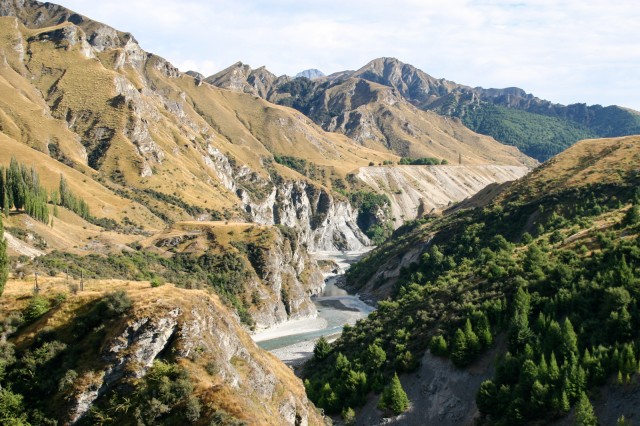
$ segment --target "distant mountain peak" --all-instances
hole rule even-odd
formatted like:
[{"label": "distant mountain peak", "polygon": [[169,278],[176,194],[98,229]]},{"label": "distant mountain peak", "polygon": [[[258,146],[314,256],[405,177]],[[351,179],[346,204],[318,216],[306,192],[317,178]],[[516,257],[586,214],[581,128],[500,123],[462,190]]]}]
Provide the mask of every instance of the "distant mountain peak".
[{"label": "distant mountain peak", "polygon": [[325,74],[321,71],[317,69],[308,69],[300,72],[295,75],[295,78],[298,78],[303,77],[312,80],[325,76]]}]

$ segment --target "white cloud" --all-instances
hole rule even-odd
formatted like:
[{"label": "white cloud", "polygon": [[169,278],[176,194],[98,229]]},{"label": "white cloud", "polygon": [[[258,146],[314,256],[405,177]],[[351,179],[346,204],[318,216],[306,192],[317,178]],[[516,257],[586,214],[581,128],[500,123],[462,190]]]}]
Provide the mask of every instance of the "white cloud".
[{"label": "white cloud", "polygon": [[473,86],[498,87],[518,86],[540,97],[562,103],[580,102],[625,105],[640,110],[640,39],[636,30],[640,17],[640,8],[631,0],[613,2],[601,0],[449,0],[370,0],[365,3],[351,0],[327,0],[322,2],[245,0],[241,2],[230,0],[105,0],[98,2],[83,0],[67,0],[64,5],[88,16],[133,34],[145,49],[165,57],[182,69],[195,68],[207,76],[240,60],[255,67],[264,65],[276,74],[294,74],[304,68],[316,67],[327,73],[348,69],[357,69],[376,57],[393,56],[418,67],[437,78],[445,78]]}]

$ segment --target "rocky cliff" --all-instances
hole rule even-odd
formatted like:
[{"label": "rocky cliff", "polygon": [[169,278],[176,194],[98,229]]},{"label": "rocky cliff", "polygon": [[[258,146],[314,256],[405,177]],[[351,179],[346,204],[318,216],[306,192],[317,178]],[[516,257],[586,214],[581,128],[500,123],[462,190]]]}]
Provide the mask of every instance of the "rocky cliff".
[{"label": "rocky cliff", "polygon": [[233,283],[240,300],[244,300],[257,331],[289,320],[315,316],[318,312],[310,297],[319,293],[324,285],[323,276],[316,262],[309,254],[302,232],[283,226],[278,227],[262,226],[246,223],[201,222],[193,221],[177,223],[171,228],[144,240],[142,244],[145,249],[165,255],[174,256],[178,254],[197,257],[209,254],[222,254],[233,255],[237,259],[243,259],[242,265],[235,268],[241,271],[240,280]]}]

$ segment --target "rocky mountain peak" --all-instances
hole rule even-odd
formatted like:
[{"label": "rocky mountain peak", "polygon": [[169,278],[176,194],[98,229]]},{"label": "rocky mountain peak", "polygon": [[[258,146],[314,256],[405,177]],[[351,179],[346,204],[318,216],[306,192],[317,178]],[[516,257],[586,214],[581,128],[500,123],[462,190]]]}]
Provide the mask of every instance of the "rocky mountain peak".
[{"label": "rocky mountain peak", "polygon": [[312,80],[326,76],[325,75],[322,71],[321,71],[317,69],[308,69],[300,72],[295,75],[295,79],[296,78],[304,77]]},{"label": "rocky mountain peak", "polygon": [[33,0],[0,0],[0,16],[15,16],[28,28],[42,28],[50,26],[56,26],[68,22],[82,29],[86,34],[87,41],[95,50],[100,51],[109,48],[125,47],[129,42],[138,43],[130,33],[120,32],[109,26],[93,20],[72,11],[62,6],[48,2],[44,3]]}]

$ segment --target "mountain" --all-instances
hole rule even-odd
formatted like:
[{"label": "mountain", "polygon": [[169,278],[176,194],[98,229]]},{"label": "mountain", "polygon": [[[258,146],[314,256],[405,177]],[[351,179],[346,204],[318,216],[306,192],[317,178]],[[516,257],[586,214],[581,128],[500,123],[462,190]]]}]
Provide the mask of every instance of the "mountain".
[{"label": "mountain", "polygon": [[372,61],[354,73],[351,77],[358,77],[394,88],[400,92],[404,98],[421,109],[433,111],[445,116],[459,117],[468,128],[480,133],[492,136],[498,141],[518,147],[526,154],[543,161],[563,150],[578,140],[590,137],[608,137],[640,134],[640,113],[623,107],[577,104],[565,106],[540,99],[518,88],[493,89],[473,88],[442,79],[436,79],[414,67],[392,58],[381,58]]},{"label": "mountain", "polygon": [[294,78],[304,77],[311,80],[317,79],[318,78],[323,77],[326,75],[324,73],[317,69],[307,69],[296,74]]},{"label": "mountain", "polygon": [[[386,103],[395,104],[404,101],[419,110],[435,112],[440,116],[459,119],[462,124],[475,132],[490,136],[503,143],[517,147],[524,153],[540,161],[544,161],[581,139],[596,137],[609,137],[640,134],[640,113],[624,107],[576,104],[566,106],[540,99],[518,88],[490,89],[462,85],[443,79],[437,79],[410,65],[393,58],[378,58],[355,71],[344,71],[310,81],[272,80],[268,91],[260,95],[273,102],[294,107],[307,115],[326,130],[343,133],[357,140],[383,143],[400,155],[418,155],[405,146],[417,137],[412,130],[397,128],[406,116],[406,110],[398,111],[385,107],[377,97],[367,94],[379,87],[386,88]],[[363,112],[363,105],[367,106],[368,115]],[[423,120],[433,120],[422,114]]]},{"label": "mountain", "polygon": [[[601,424],[613,424],[622,416],[628,419],[639,415],[638,407],[625,401],[620,388],[633,395],[638,394],[636,342],[639,334],[635,325],[640,319],[637,302],[640,279],[640,178],[640,136],[581,141],[517,181],[495,188],[439,216],[426,217],[398,229],[391,238],[348,271],[347,282],[351,289],[378,301],[378,309],[363,322],[345,330],[339,339],[306,367],[305,382],[309,397],[329,413],[357,407],[357,424],[462,424],[476,419],[484,424],[536,424],[556,422],[564,425],[593,408]],[[412,404],[407,412],[393,419],[377,404],[379,397],[368,391],[379,390],[395,370],[404,372],[400,380]],[[352,387],[347,377],[365,377]]]},{"label": "mountain", "polygon": [[277,77],[266,69],[264,66],[254,70],[248,65],[238,62],[231,66],[203,80],[217,87],[224,88],[239,92],[248,93],[258,96],[265,99],[269,98],[274,87],[291,80],[287,76]]},{"label": "mountain", "polygon": [[285,77],[277,77],[262,68],[254,71],[248,66],[238,63],[206,79],[209,83],[238,92],[251,93],[278,104],[292,107],[299,110],[328,132],[343,134],[368,148],[381,152],[412,158],[432,157],[445,160],[451,164],[460,162],[460,156],[465,164],[492,164],[533,166],[537,164],[513,148],[498,144],[494,140],[470,131],[458,120],[446,118],[430,112],[421,111],[409,103],[394,89],[359,78],[351,78],[349,73],[338,76],[334,75],[314,80],[303,78],[289,79]]},{"label": "mountain", "polygon": [[[14,420],[32,424],[121,422],[136,423],[312,424],[323,422],[292,372],[249,340],[247,332],[318,314],[312,298],[324,286],[320,268],[309,252],[361,250],[380,243],[405,221],[424,222],[484,187],[485,200],[499,190],[498,185],[528,173],[538,163],[517,150],[468,130],[460,121],[417,108],[394,88],[343,72],[317,79],[277,77],[263,67],[254,70],[241,62],[209,78],[195,72],[182,73],[164,59],[141,49],[134,37],[53,4],[34,1],[0,0],[0,204],[12,271],[0,303],[5,319],[0,326],[0,398]],[[309,105],[309,116],[285,104]],[[360,383],[360,373],[347,383]],[[470,199],[460,206],[481,203]]]}]

